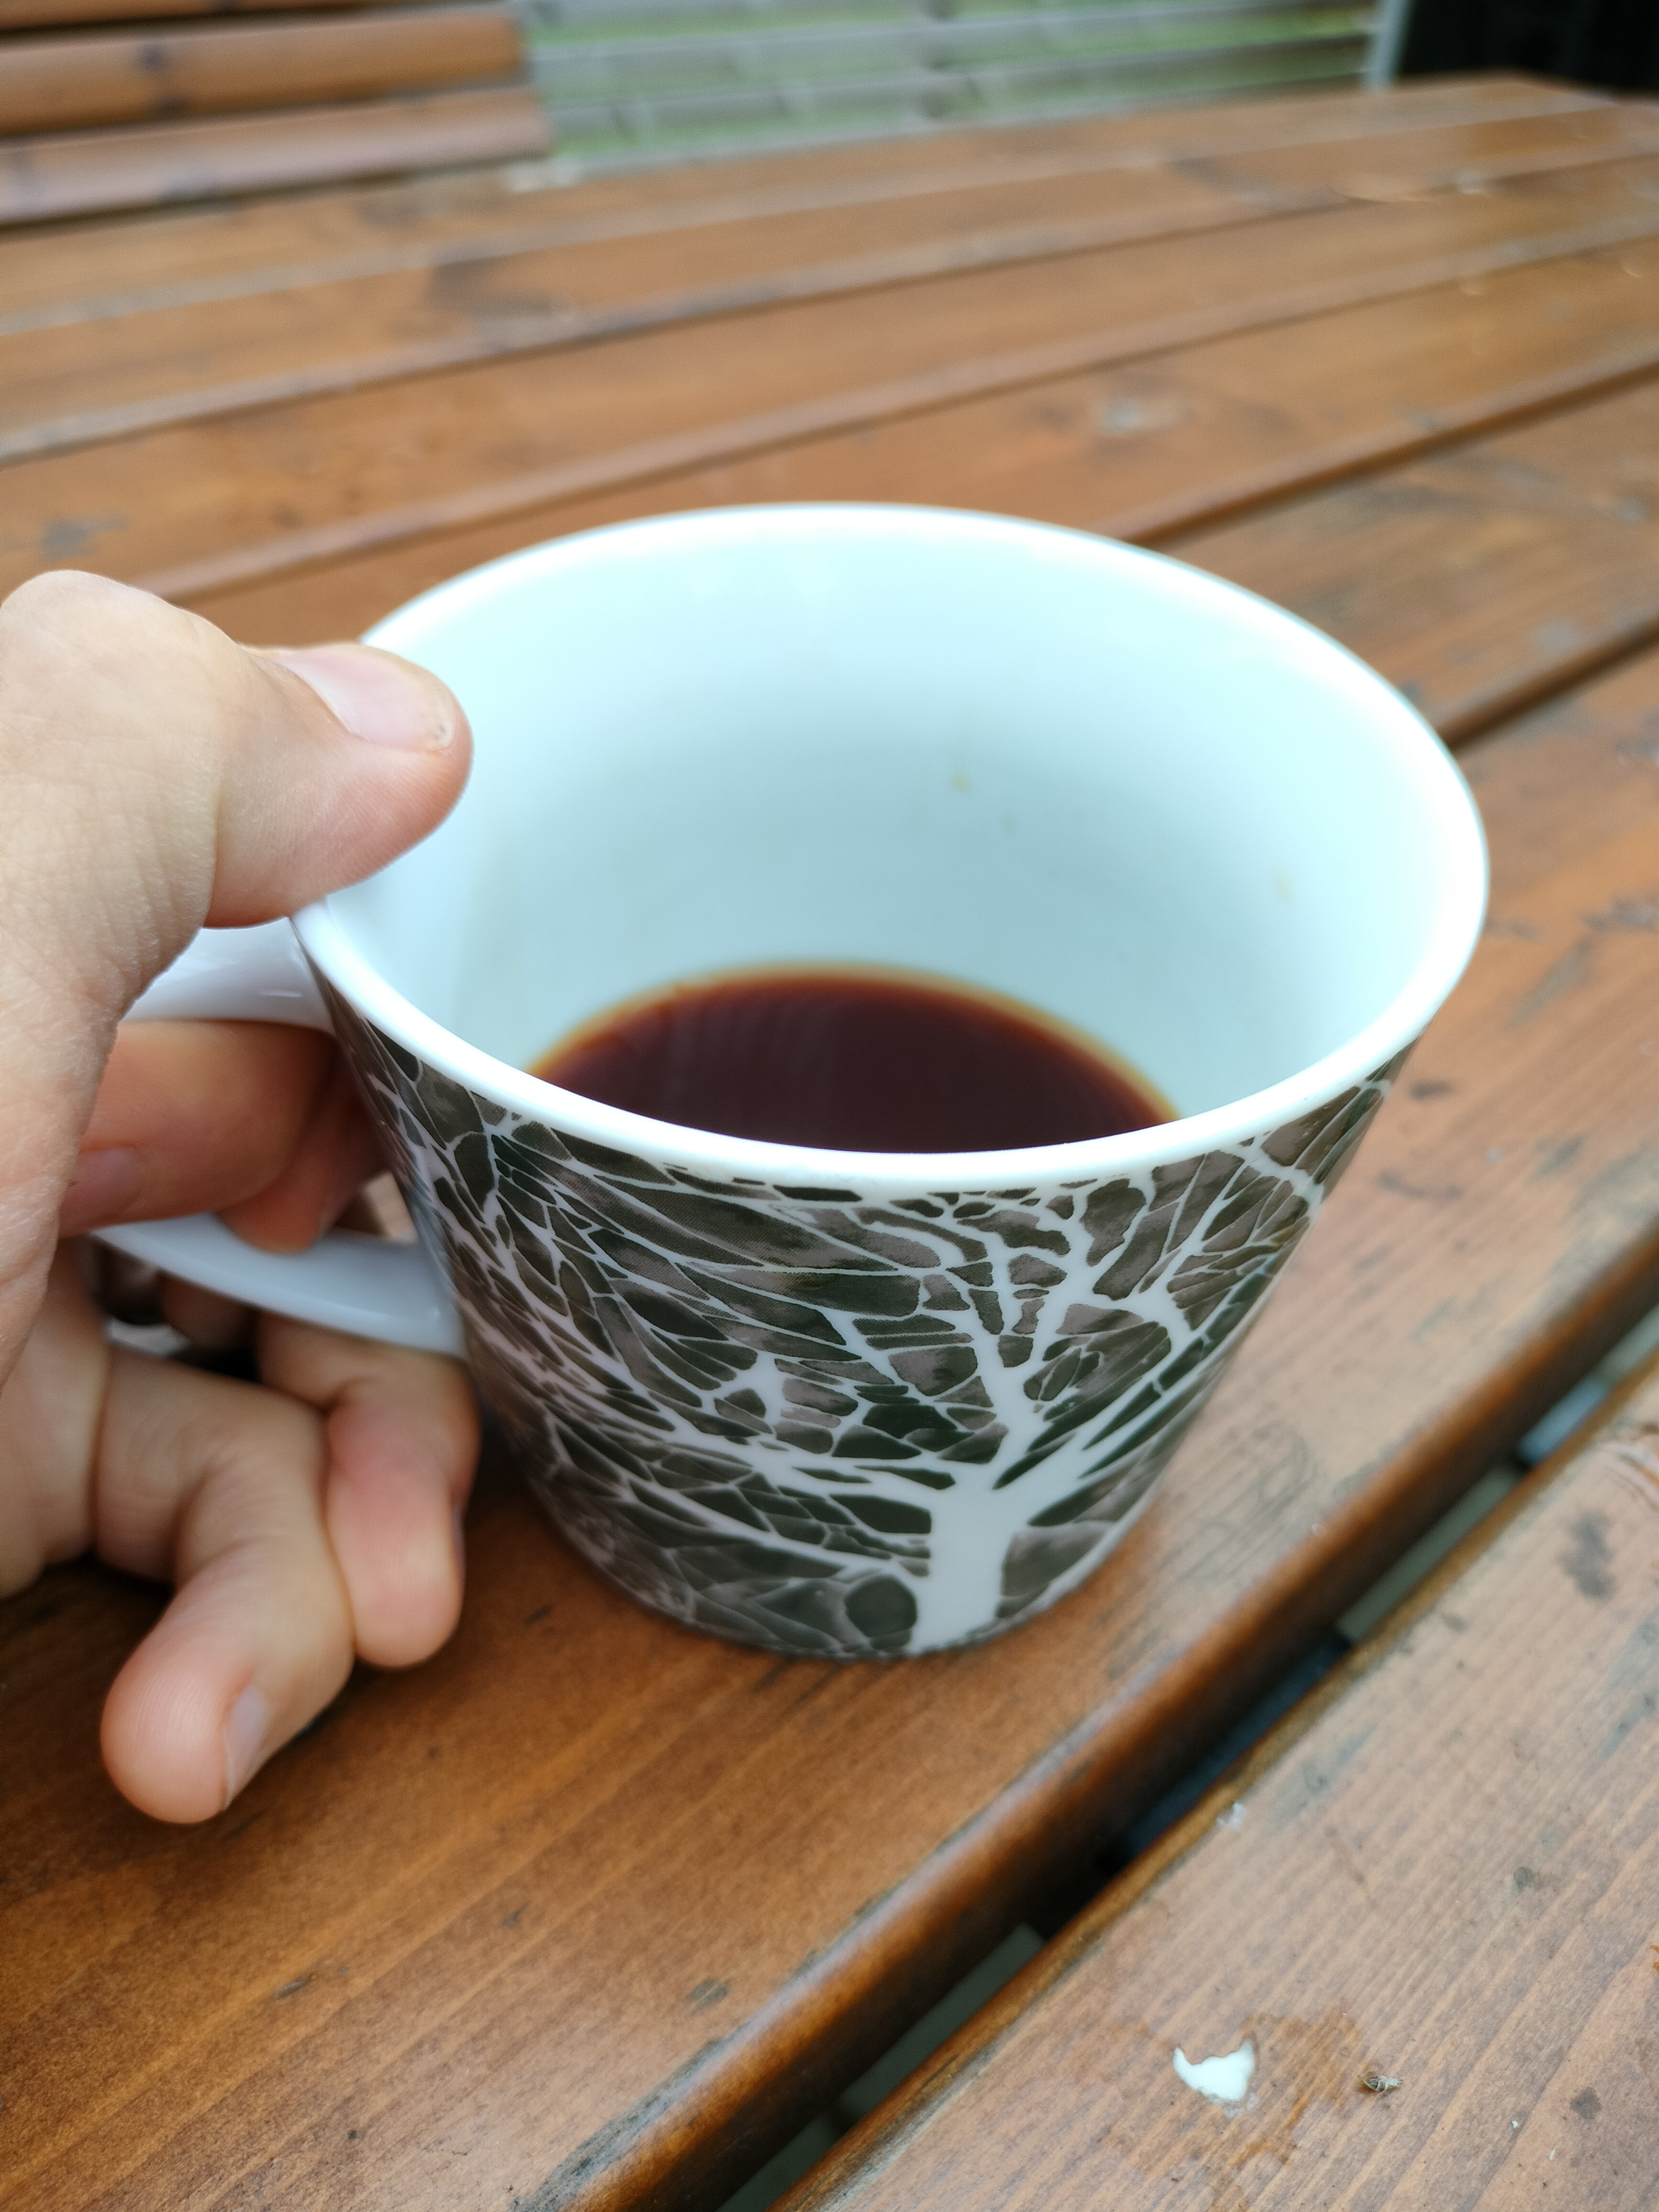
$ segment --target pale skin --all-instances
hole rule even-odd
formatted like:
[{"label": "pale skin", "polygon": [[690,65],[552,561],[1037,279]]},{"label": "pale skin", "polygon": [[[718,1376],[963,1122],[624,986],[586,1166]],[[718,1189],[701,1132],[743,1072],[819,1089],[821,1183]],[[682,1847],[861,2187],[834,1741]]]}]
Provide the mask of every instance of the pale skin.
[{"label": "pale skin", "polygon": [[0,1596],[91,1547],[112,1565],[177,1585],[163,1617],[117,1675],[103,1712],[102,1754],[117,1788],[155,1818],[191,1822],[218,1814],[264,1761],[339,1691],[356,1657],[397,1667],[429,1656],[454,1627],[463,1589],[459,1519],[477,1459],[477,1412],[459,1364],[236,1309],[180,1284],[167,1290],[168,1319],[210,1344],[252,1328],[261,1383],[246,1382],[112,1346],[88,1288],[84,1231],[109,1224],[210,1209],[267,1249],[303,1249],[379,1164],[367,1122],[327,1038],[258,1024],[161,1023],[118,1027],[127,1006],[202,927],[264,921],[380,867],[437,824],[459,794],[471,753],[465,716],[436,678],[353,643],[288,653],[250,652],[198,618],[105,579],[70,573],[35,579],[0,605]]}]

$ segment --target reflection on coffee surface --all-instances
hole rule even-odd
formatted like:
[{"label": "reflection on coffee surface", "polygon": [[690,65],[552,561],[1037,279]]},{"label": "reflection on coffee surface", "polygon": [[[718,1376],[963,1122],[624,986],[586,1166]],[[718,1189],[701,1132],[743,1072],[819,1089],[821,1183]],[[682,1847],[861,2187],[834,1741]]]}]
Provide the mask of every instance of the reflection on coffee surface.
[{"label": "reflection on coffee surface", "polygon": [[671,988],[601,1014],[556,1046],[529,1071],[544,1080],[622,1109],[718,1133],[838,1150],[917,1153],[993,1151],[1085,1140],[1152,1126],[1176,1117],[1155,1088],[1081,1034],[1021,1003],[933,977],[826,967],[761,970]]}]

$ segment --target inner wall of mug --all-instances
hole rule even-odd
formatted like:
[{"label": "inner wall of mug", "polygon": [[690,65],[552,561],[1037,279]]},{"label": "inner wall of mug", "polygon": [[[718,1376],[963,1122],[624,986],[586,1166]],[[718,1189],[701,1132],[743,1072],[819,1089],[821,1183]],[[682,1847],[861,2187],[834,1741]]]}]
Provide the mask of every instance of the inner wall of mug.
[{"label": "inner wall of mug", "polygon": [[684,517],[574,538],[503,562],[401,612],[374,639],[435,669],[464,702],[477,742],[473,777],[454,814],[426,844],[332,903],[349,935],[398,991],[469,1043],[520,1067],[607,1006],[678,980],[779,963],[881,963],[955,978],[1026,1000],[1099,1037],[1192,1115],[1268,1087],[1340,1047],[1385,1010],[1421,961],[1437,912],[1435,849],[1400,751],[1409,711],[1335,647],[1257,602],[1167,561],[1040,526],[914,511],[830,508]]}]

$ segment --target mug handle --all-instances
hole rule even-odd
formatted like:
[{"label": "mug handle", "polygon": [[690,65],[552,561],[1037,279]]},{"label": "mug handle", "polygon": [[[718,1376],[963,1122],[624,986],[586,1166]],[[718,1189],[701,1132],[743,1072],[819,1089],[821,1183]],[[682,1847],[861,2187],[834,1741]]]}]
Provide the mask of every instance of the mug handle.
[{"label": "mug handle", "polygon": [[[326,1232],[309,1251],[292,1255],[266,1253],[239,1238],[215,1214],[200,1215],[102,1228],[91,1233],[100,1242],[145,1263],[226,1296],[289,1317],[398,1346],[464,1356],[463,1336],[453,1300],[420,1247],[339,1230]],[[289,922],[284,920],[246,928],[204,929],[130,1009],[126,1019],[240,1019],[281,1022],[331,1031],[326,1008]]]}]

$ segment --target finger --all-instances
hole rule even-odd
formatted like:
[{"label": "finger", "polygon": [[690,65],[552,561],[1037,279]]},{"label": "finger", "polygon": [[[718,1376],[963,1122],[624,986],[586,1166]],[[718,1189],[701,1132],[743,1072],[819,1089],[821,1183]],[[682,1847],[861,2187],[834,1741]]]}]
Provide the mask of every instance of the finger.
[{"label": "finger", "polygon": [[0,1387],[0,1598],[25,1587],[48,1565],[78,1555],[91,1541],[92,1517],[89,1472],[95,1461],[112,1353],[100,1314],[80,1276],[77,1248],[65,1243],[56,1255],[41,1311],[21,1358]]},{"label": "finger", "polygon": [[[40,1322],[0,1395],[0,1589],[15,1588],[94,1539],[106,1559],[134,1573],[179,1579],[179,1595],[117,1680],[105,1712],[104,1750],[113,1779],[137,1805],[162,1819],[194,1820],[215,1813],[269,1754],[332,1698],[349,1670],[354,1643],[384,1664],[424,1657],[452,1629],[461,1595],[455,1515],[470,1486],[477,1446],[476,1413],[465,1375],[456,1364],[267,1320],[266,1359],[277,1389],[238,1383],[111,1348],[78,1273],[75,1246],[59,1253]],[[28,1484],[6,1479],[21,1464],[30,1469]]]},{"label": "finger", "polygon": [[355,1191],[383,1165],[371,1125],[331,1040],[318,1032],[258,1023],[180,1021],[126,1024],[118,1030],[59,1218],[60,1234],[203,1211],[219,1212],[237,1233],[270,1250],[301,1251],[336,1219]]},{"label": "finger", "polygon": [[265,1188],[222,1209],[226,1224],[239,1235],[271,1251],[301,1252],[337,1220],[360,1185],[383,1170],[384,1163],[369,1118],[343,1060],[337,1057],[295,1151],[279,1175]]},{"label": "finger", "polygon": [[320,1032],[256,1022],[164,1021],[124,1024],[117,1034],[82,1146],[75,1177],[60,1212],[60,1232],[74,1236],[93,1227],[226,1208],[268,1188],[289,1168],[307,1133],[337,1063],[333,1042]]},{"label": "finger", "polygon": [[260,1369],[266,1382],[315,1407],[326,1417],[329,1460],[324,1520],[349,1594],[359,1652],[377,1664],[402,1666],[426,1657],[448,1638],[459,1615],[464,1584],[460,1516],[472,1480],[478,1449],[477,1413],[470,1382],[459,1364],[266,1316],[259,1322]]},{"label": "finger", "polygon": [[121,1669],[106,1700],[100,1738],[111,1778],[134,1804],[159,1819],[191,1822],[220,1812],[267,1757],[336,1695],[349,1672],[353,1650],[351,1610],[322,1519],[328,1443],[317,1415],[280,1393],[119,1352],[112,1358],[95,1480],[99,1551],[113,1563],[143,1574],[173,1574],[179,1589],[160,1622]]},{"label": "finger", "polygon": [[216,1813],[268,1757],[338,1691],[356,1649],[380,1664],[404,1664],[428,1656],[453,1630],[462,1594],[458,1521],[477,1454],[476,1413],[465,1376],[457,1364],[266,1319],[264,1365],[276,1389],[260,1389],[120,1353],[114,1354],[98,1457],[96,1534],[102,1555],[138,1573],[176,1575],[179,1594],[112,1687],[102,1729],[106,1763],[123,1794],[158,1818],[190,1821]]},{"label": "finger", "polygon": [[466,770],[465,720],[441,684],[390,656],[348,644],[276,656],[246,652],[199,618],[103,578],[68,572],[33,579],[0,606],[0,1373],[15,1353],[43,1288],[59,1210],[118,1014],[203,924],[260,921],[377,868],[432,827],[453,803]]}]

